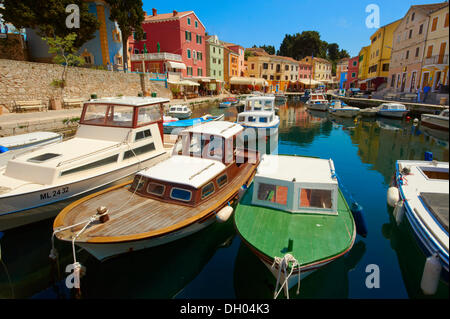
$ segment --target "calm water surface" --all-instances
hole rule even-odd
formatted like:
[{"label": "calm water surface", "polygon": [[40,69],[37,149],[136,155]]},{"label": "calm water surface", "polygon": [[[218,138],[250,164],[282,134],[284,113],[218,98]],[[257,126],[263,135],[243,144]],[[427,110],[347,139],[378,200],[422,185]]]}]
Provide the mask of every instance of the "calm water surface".
[{"label": "calm water surface", "polygon": [[[392,210],[386,205],[386,193],[394,171],[394,162],[399,159],[423,159],[424,151],[432,151],[435,160],[449,161],[448,135],[437,132],[422,132],[420,127],[414,127],[411,122],[383,119],[360,120],[356,121],[329,117],[326,113],[307,112],[303,105],[297,102],[279,106],[280,126],[278,142],[278,153],[333,158],[337,172],[345,186],[344,193],[348,200],[352,197],[363,206],[368,230],[367,238],[358,237],[352,250],[344,257],[302,280],[300,296],[295,296],[295,287],[291,292],[291,297],[310,298],[423,298],[420,289],[420,280],[425,260],[405,223],[397,227],[392,216]],[[272,298],[275,280],[265,266],[244,246],[236,235],[231,219],[225,224],[216,224],[190,237],[167,245],[130,254],[100,263],[84,251],[78,251],[77,258],[88,270],[81,283],[82,298]],[[0,263],[0,298],[64,298],[71,295],[64,287],[65,266],[73,262],[70,245],[57,241],[57,246],[60,256],[59,277],[57,269],[49,261],[52,220],[6,232],[1,244],[3,264],[7,267],[12,284],[11,288],[5,268]],[[235,121],[237,112],[235,108],[221,110],[214,105],[193,110],[193,117],[209,114],[217,115],[225,112],[225,119]],[[368,289],[365,284],[367,275],[366,266],[376,264],[380,270],[380,289]],[[436,298],[448,298],[448,287],[441,282]]]}]

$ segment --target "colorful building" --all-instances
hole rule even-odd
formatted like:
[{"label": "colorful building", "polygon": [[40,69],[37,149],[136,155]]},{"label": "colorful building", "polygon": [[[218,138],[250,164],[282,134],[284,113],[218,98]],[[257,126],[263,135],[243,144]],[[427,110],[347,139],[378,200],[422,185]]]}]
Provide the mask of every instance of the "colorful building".
[{"label": "colorful building", "polygon": [[239,77],[239,54],[230,49],[226,47],[224,47],[224,80],[225,82],[228,86],[229,87],[231,83],[230,80],[233,77]]},{"label": "colorful building", "polygon": [[359,55],[358,64],[358,85],[360,89],[365,90],[367,87],[367,81],[366,81],[368,73],[369,65],[369,60],[370,44],[369,46],[363,47],[360,51],[358,57]]},{"label": "colorful building", "polygon": [[324,84],[332,83],[332,63],[326,59],[309,56],[306,57],[300,61],[312,64],[312,68],[313,80],[315,80],[323,83]]},{"label": "colorful building", "polygon": [[337,62],[336,69],[336,78],[339,83],[341,83],[341,73],[347,73],[348,71],[348,64],[349,58],[343,58]]},{"label": "colorful building", "polygon": [[238,54],[238,76],[243,77],[245,76],[245,58],[244,49],[242,46],[234,44],[228,43],[224,43],[225,46],[229,49]]},{"label": "colorful building", "polygon": [[422,69],[422,74],[420,82],[420,89],[428,85],[431,87],[432,92],[439,91],[440,85],[444,85],[448,86],[449,82],[448,66],[449,64],[449,4],[445,2],[443,7],[432,12],[430,16],[425,47],[423,64]]},{"label": "colorful building", "polygon": [[311,63],[299,61],[299,80],[307,80],[312,79],[312,65]]},{"label": "colorful building", "polygon": [[367,82],[367,89],[376,91],[382,83],[386,83],[389,75],[389,70],[391,59],[394,32],[401,22],[401,19],[379,28],[370,38],[371,42],[369,51],[368,69],[367,78],[359,82],[362,83]]},{"label": "colorful building", "polygon": [[347,73],[347,78],[344,85],[344,88],[348,90],[349,88],[353,88],[357,87],[358,76],[359,68],[359,56],[354,56],[356,57],[353,57],[348,60]]},{"label": "colorful building", "polygon": [[[420,78],[426,47],[427,36],[429,33],[430,14],[442,8],[447,7],[448,13],[448,4],[444,3],[424,5],[415,5],[410,8],[397,27],[394,32],[393,39],[391,63],[389,71],[388,82],[388,87],[391,91],[400,92],[416,92],[421,86]],[[447,43],[448,33],[448,27],[445,36],[445,31],[442,27],[442,32],[439,36],[444,43]],[[443,28],[445,15],[441,22]],[[442,39],[443,34],[446,39]]]},{"label": "colorful building", "polygon": [[[119,70],[123,69],[122,43],[121,32],[117,24],[109,19],[110,13],[109,5],[104,1],[89,1],[88,6],[90,13],[96,16],[100,24],[99,30],[95,31],[95,38],[85,43],[78,52],[85,61],[85,65],[102,66],[106,68]],[[48,53],[49,47],[33,29],[27,29],[27,39],[30,57],[31,60],[41,62],[52,62],[52,56]]]},{"label": "colorful building", "polygon": [[221,43],[216,35],[212,36],[206,36],[206,76],[213,78],[217,80],[224,81],[224,47]]},{"label": "colorful building", "polygon": [[146,15],[142,25],[144,30],[144,39],[140,41],[130,39],[130,50],[135,56],[131,58],[132,71],[139,71],[142,65],[145,65],[146,71],[164,73],[170,72],[179,73],[184,78],[206,78],[206,58],[205,27],[193,11],[179,12],[174,10],[172,13],[158,14],[156,9],[152,9],[152,15]]}]

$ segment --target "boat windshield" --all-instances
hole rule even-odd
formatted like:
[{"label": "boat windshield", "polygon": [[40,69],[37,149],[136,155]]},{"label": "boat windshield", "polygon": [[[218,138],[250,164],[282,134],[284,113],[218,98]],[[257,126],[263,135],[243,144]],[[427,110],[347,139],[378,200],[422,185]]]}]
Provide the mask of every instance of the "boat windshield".
[{"label": "boat windshield", "polygon": [[[188,134],[179,136],[177,141],[174,146],[173,151],[173,155],[182,155],[194,157],[199,157],[217,160],[222,162],[224,151],[224,147],[225,143],[223,138],[219,136],[206,134]],[[231,150],[231,156],[232,154],[232,147],[226,147]]]}]

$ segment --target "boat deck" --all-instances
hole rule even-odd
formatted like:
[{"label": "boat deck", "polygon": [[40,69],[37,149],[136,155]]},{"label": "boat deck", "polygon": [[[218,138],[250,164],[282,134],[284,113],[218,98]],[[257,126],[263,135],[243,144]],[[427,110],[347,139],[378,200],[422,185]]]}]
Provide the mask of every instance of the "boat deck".
[{"label": "boat deck", "polygon": [[[338,216],[310,214],[291,213],[269,208],[253,206],[252,202],[253,184],[237,207],[235,214],[235,225],[242,238],[250,245],[267,258],[282,257],[288,253],[292,254],[303,266],[328,259],[344,253],[353,246],[356,231],[353,218],[350,210],[341,192],[338,197]],[[293,240],[292,251],[288,251],[289,240]]]},{"label": "boat deck", "polygon": [[[95,214],[98,207],[104,206],[109,209],[109,221],[103,224],[95,222],[90,226],[78,237],[77,242],[118,242],[136,240],[163,235],[181,228],[198,221],[212,212],[218,210],[238,192],[241,186],[247,182],[255,169],[255,165],[247,163],[238,177],[231,181],[229,185],[216,192],[210,199],[195,207],[172,204],[132,194],[129,190],[130,183],[112,188],[85,198],[69,206],[59,214],[54,224],[54,228],[69,226],[88,219]],[[85,225],[81,225],[57,234],[58,239],[69,240]]]},{"label": "boat deck", "polygon": [[433,215],[446,230],[448,233],[449,227],[449,198],[448,194],[426,193],[421,193],[420,195],[422,199],[424,204],[429,210]]}]

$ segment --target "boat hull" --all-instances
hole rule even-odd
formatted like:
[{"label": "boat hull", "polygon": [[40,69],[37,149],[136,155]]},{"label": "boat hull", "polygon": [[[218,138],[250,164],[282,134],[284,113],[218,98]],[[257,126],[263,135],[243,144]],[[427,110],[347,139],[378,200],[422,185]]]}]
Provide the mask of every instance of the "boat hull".
[{"label": "boat hull", "polygon": [[359,110],[343,109],[339,109],[329,108],[329,113],[335,116],[342,117],[351,118],[355,117],[359,114]]},{"label": "boat hull", "polygon": [[192,112],[184,113],[170,112],[169,115],[170,116],[180,119],[185,119],[189,118],[192,114]]},{"label": "boat hull", "polygon": [[400,119],[404,117],[408,112],[409,111],[385,111],[380,110],[377,114],[381,116],[386,117]]},{"label": "boat hull", "polygon": [[0,208],[3,213],[0,214],[0,231],[6,230],[26,225],[56,216],[60,211],[49,206],[53,206],[53,204],[71,200],[75,197],[97,190],[102,187],[107,186],[133,175],[142,167],[152,166],[163,160],[170,155],[165,152],[141,162],[141,165],[134,164],[90,178],[81,180],[71,183],[58,185],[54,187],[49,188],[29,193],[11,196],[0,199]]},{"label": "boat hull", "polygon": [[439,118],[434,116],[422,115],[421,121],[421,125],[432,129],[436,129],[446,131],[450,130],[449,129],[449,119],[447,118]]},{"label": "boat hull", "polygon": [[328,104],[323,103],[317,104],[311,104],[307,103],[306,106],[308,109],[320,111],[324,111],[324,112],[328,110],[329,106]]}]

